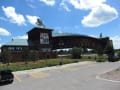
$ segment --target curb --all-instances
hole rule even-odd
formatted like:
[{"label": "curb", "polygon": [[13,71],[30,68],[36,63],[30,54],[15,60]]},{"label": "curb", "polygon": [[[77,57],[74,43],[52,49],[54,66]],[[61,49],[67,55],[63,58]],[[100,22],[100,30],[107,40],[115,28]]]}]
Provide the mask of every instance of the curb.
[{"label": "curb", "polygon": [[120,83],[120,81],[117,80],[107,79],[103,77],[100,76],[106,73],[110,72],[115,69],[110,69],[112,70],[106,71],[104,72],[97,75],[96,74],[96,79],[101,80],[107,81],[115,83]]},{"label": "curb", "polygon": [[18,75],[22,75],[27,74],[31,72],[38,72],[51,70],[60,69],[62,68],[75,66],[80,65],[84,65],[92,63],[96,63],[97,62],[87,61],[83,61],[85,62],[81,62],[69,64],[61,65],[49,67],[40,68],[28,70],[20,71],[13,72],[13,74]]},{"label": "curb", "polygon": [[120,83],[120,81],[113,80],[109,79],[106,79],[99,76],[101,75],[97,75],[96,78],[96,79],[101,80],[107,81],[115,83]]}]

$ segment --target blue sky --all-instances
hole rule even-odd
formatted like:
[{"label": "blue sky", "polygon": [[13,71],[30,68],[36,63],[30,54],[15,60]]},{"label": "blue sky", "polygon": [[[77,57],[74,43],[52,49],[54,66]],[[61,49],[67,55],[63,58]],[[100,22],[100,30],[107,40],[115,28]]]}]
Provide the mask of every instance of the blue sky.
[{"label": "blue sky", "polygon": [[116,49],[120,48],[120,0],[0,0],[0,45],[4,44],[9,41],[13,38],[27,38],[27,36],[26,32],[27,32],[31,29],[36,26],[36,21],[38,17],[44,24],[47,28],[50,28],[54,30],[54,32],[59,33],[75,33],[84,35],[88,35],[96,37],[99,37],[100,33],[102,33],[103,37],[109,36],[113,41],[114,47]]}]

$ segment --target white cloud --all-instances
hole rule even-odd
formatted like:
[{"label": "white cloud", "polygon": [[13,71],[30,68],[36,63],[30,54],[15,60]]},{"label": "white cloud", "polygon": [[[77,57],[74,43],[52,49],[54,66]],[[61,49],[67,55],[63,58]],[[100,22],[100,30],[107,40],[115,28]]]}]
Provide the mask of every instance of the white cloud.
[{"label": "white cloud", "polygon": [[62,0],[61,4],[65,4],[65,5],[69,4],[73,6],[74,8],[84,10],[92,9],[93,8],[101,5],[102,4],[106,2],[106,0]]},{"label": "white cloud", "polygon": [[117,18],[118,17],[118,13],[116,9],[104,3],[106,3],[106,0],[62,0],[62,1],[61,3],[70,10],[68,6],[68,4],[72,5],[75,9],[86,10],[90,10],[90,13],[81,20],[81,22],[84,26],[91,27],[97,27],[101,25],[109,22]]},{"label": "white cloud", "polygon": [[115,49],[120,49],[120,36],[116,36],[109,38],[113,41],[113,45]]},{"label": "white cloud", "polygon": [[34,16],[26,15],[27,18],[30,24],[31,23],[33,25],[35,25],[37,21],[37,20],[39,17],[38,16]]},{"label": "white cloud", "polygon": [[12,38],[14,39],[28,39],[28,36],[26,35],[22,35],[24,36],[18,36]]},{"label": "white cloud", "polygon": [[113,8],[107,5],[103,4],[102,4],[98,7],[92,8],[92,11],[88,14],[90,15],[85,16],[81,22],[83,25],[90,27],[96,27],[109,22],[117,18],[118,16],[118,12]]},{"label": "white cloud", "polygon": [[54,27],[54,29],[53,33],[63,33],[62,28],[63,27],[58,26],[56,27]]},{"label": "white cloud", "polygon": [[21,14],[16,13],[15,8],[10,6],[8,7],[6,7],[2,6],[2,10],[3,10],[7,18],[10,19],[10,22],[15,23],[19,25],[23,25],[21,24],[25,25],[25,20],[23,15]]},{"label": "white cloud", "polygon": [[[3,45],[6,43],[0,43],[0,49],[2,46]],[[0,51],[1,53],[1,48]]]},{"label": "white cloud", "polygon": [[39,0],[49,6],[54,6],[56,2],[54,1],[56,0]]},{"label": "white cloud", "polygon": [[68,12],[70,12],[71,11],[67,5],[67,3],[66,5],[63,1],[62,3],[61,1],[60,6],[61,7],[67,11]]},{"label": "white cloud", "polygon": [[88,35],[91,37],[98,38],[98,36],[94,35]]},{"label": "white cloud", "polygon": [[0,28],[0,35],[4,36],[8,36],[12,34],[5,29],[4,28]]},{"label": "white cloud", "polygon": [[105,2],[107,1],[105,0],[67,0],[69,1],[66,0],[67,2],[74,6],[74,8],[79,9],[90,9],[100,5]]}]

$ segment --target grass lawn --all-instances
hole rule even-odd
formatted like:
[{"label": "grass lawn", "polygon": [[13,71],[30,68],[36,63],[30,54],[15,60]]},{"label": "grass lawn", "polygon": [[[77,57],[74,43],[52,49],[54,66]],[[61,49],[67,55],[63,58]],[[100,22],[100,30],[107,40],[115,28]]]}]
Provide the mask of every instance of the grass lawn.
[{"label": "grass lawn", "polygon": [[[26,70],[38,68],[47,67],[55,66],[60,64],[61,61],[63,65],[64,64],[73,63],[84,61],[95,61],[99,60],[99,58],[91,57],[82,57],[82,59],[77,59],[63,58],[50,59],[40,60],[33,62],[35,61],[29,61],[26,65],[25,62],[21,62],[11,63],[9,65],[0,63],[0,70],[9,69],[11,69],[13,71],[17,71]],[[104,58],[100,58],[100,61],[105,61],[108,59]]]}]

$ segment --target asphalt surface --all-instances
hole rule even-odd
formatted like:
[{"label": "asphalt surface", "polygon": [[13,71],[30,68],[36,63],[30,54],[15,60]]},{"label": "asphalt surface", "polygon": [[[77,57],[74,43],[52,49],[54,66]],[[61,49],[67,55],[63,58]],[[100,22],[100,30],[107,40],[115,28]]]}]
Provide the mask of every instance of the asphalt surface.
[{"label": "asphalt surface", "polygon": [[111,81],[104,79],[100,78],[100,74],[104,73],[117,68],[120,67],[120,62],[115,62],[111,63],[107,62],[103,63],[87,62],[88,63],[81,63],[69,65],[53,67],[51,68],[39,69],[26,71],[18,72],[14,72],[15,78],[14,82],[11,84],[0,86],[0,90],[120,90],[120,82],[115,81]]}]

